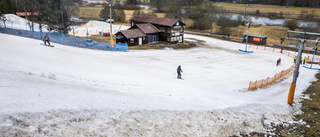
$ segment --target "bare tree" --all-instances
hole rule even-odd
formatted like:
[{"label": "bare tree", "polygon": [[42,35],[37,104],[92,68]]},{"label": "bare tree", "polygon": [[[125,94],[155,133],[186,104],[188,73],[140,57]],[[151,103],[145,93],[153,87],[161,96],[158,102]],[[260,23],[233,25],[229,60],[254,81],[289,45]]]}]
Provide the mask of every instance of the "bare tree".
[{"label": "bare tree", "polygon": [[298,28],[298,24],[296,20],[286,20],[284,23],[286,27],[287,27],[291,30],[294,30]]}]

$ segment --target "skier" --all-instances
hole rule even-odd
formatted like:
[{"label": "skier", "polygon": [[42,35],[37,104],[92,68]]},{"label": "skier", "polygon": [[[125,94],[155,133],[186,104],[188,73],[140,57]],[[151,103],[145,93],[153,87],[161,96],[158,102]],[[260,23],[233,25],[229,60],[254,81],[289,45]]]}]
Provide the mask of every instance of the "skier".
[{"label": "skier", "polygon": [[296,63],[296,61],[297,57],[295,55],[294,59],[294,63]]},{"label": "skier", "polygon": [[303,63],[304,65],[306,61],[306,57],[304,57],[303,59]]},{"label": "skier", "polygon": [[277,61],[276,67],[277,66],[281,64],[281,59],[280,57]]},{"label": "skier", "polygon": [[46,45],[46,41],[49,45],[50,47],[50,42],[48,41],[50,41],[48,33],[43,37],[44,45]]},{"label": "skier", "polygon": [[182,79],[181,76],[181,72],[183,72],[180,65],[179,65],[177,69],[178,76],[177,77],[178,79]]}]

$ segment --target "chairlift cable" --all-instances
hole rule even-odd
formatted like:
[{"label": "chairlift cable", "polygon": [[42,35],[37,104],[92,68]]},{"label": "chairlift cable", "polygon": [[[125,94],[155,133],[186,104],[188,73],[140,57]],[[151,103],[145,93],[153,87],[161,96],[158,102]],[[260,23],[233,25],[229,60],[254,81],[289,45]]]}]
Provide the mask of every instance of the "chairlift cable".
[{"label": "chairlift cable", "polygon": [[[253,7],[248,1],[249,0],[246,0],[247,4],[249,4],[249,5],[252,9],[255,13],[256,11]],[[267,26],[267,23],[262,19],[264,18],[261,18],[258,14],[257,16],[264,22]]]}]

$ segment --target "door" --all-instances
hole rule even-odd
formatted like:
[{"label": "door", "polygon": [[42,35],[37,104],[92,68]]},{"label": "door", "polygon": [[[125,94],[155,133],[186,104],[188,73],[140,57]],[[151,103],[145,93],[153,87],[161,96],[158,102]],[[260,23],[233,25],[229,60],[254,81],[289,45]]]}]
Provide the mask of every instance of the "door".
[{"label": "door", "polygon": [[142,38],[139,38],[139,45],[142,45]]}]

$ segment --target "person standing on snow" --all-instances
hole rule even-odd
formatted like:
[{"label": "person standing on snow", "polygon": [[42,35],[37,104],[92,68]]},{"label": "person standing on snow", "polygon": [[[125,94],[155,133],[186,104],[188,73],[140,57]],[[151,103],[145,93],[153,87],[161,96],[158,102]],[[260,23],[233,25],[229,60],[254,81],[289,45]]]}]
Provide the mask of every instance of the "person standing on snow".
[{"label": "person standing on snow", "polygon": [[50,47],[50,42],[48,41],[50,41],[48,33],[44,36],[44,39],[43,37],[44,45],[46,45],[46,41],[49,45]]},{"label": "person standing on snow", "polygon": [[296,63],[297,57],[295,55],[294,59],[294,63]]},{"label": "person standing on snow", "polygon": [[277,61],[276,67],[277,66],[281,64],[281,59],[280,57]]},{"label": "person standing on snow", "polygon": [[303,63],[304,65],[306,61],[306,57],[304,57],[303,59]]},{"label": "person standing on snow", "polygon": [[178,76],[177,77],[178,79],[182,79],[181,76],[181,72],[183,72],[180,65],[179,65],[177,69]]}]

